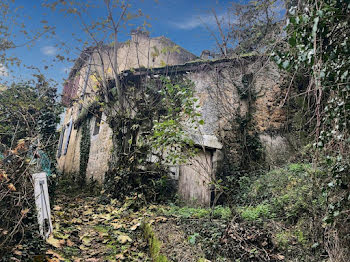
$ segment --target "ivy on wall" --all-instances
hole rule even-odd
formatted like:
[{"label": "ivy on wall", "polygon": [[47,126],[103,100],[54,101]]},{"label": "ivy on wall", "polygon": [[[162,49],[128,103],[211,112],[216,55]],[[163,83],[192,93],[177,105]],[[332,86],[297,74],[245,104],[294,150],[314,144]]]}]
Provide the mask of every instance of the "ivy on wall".
[{"label": "ivy on wall", "polygon": [[80,165],[78,181],[77,181],[80,186],[81,186],[85,185],[86,181],[86,172],[89,158],[91,141],[90,126],[90,119],[86,119],[83,123],[82,126],[80,146]]},{"label": "ivy on wall", "polygon": [[[228,121],[227,131],[222,133],[220,139],[223,145],[222,154],[222,158],[218,167],[216,174],[217,181],[220,182],[215,186],[218,191],[222,190],[223,193],[218,202],[239,203],[240,199],[237,199],[238,193],[241,187],[241,180],[249,179],[266,167],[264,149],[256,130],[256,125],[253,119],[253,115],[256,109],[255,104],[257,97],[254,80],[255,72],[243,74],[240,82],[236,84],[232,81],[237,91],[240,101],[246,105],[246,111],[243,110],[240,103],[236,104],[239,106],[234,111],[226,106],[221,104],[223,112],[234,112],[228,116],[221,116]],[[229,79],[235,79],[235,70],[229,73]],[[216,92],[221,91],[222,86],[217,86],[218,90]]]}]

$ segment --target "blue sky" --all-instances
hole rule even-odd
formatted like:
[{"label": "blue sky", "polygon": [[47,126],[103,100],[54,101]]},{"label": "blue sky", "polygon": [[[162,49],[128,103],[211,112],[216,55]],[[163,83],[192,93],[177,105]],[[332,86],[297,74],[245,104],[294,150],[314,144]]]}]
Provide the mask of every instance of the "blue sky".
[{"label": "blue sky", "polygon": [[[146,14],[150,16],[149,23],[153,26],[149,29],[152,37],[163,35],[169,38],[184,48],[199,56],[203,49],[212,49],[216,46],[208,31],[204,28],[202,20],[210,26],[214,25],[213,16],[208,12],[213,7],[219,15],[224,15],[225,11],[232,1],[226,0],[161,0],[157,1],[153,0],[133,0],[132,9],[140,9]],[[72,33],[84,39],[86,39],[79,24],[72,16],[64,16],[62,13],[42,7],[39,0],[16,0],[13,9],[20,6],[24,6],[18,11],[21,16],[31,17],[31,19],[25,18],[20,18],[25,24],[27,31],[35,30],[41,28],[45,25],[56,26],[55,34],[48,37],[42,37],[35,42],[30,48],[24,47],[16,48],[8,53],[19,57],[25,65],[32,65],[39,68],[47,77],[56,80],[59,84],[59,90],[61,90],[63,81],[67,76],[72,63],[66,62],[52,62],[57,54],[65,54],[55,45],[60,42],[64,42],[67,46],[70,52],[69,57],[75,58],[79,55],[79,51],[75,48],[81,48],[81,43],[73,40]],[[28,79],[34,71],[23,68],[10,67],[14,72],[9,72],[7,77],[1,76],[2,80],[24,79]],[[102,9],[94,9],[94,12],[85,17],[86,20],[93,19],[106,15]],[[121,33],[120,40],[124,41],[129,38],[128,33],[132,26]],[[21,43],[25,42],[20,36],[15,39],[16,43]],[[44,65],[49,65],[48,69],[44,69]],[[101,3],[102,0],[96,0],[96,3]],[[47,23],[41,23],[44,19]]]}]

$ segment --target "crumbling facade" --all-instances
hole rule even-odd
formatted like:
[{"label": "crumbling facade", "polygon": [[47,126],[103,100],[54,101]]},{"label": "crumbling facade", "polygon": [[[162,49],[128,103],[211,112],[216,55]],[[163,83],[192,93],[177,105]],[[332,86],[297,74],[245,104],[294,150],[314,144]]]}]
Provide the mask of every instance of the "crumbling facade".
[{"label": "crumbling facade", "polygon": [[[255,130],[266,150],[266,159],[274,164],[277,154],[281,159],[286,159],[289,153],[287,143],[284,136],[274,134],[282,129],[285,118],[285,113],[279,102],[283,96],[282,79],[277,70],[272,64],[261,68],[259,59],[255,57],[211,60],[201,60],[164,37],[150,38],[144,33],[137,32],[133,34],[130,42],[119,45],[118,53],[119,69],[125,81],[136,76],[142,76],[157,77],[161,75],[173,76],[182,75],[194,82],[195,95],[198,99],[200,110],[204,123],[199,129],[190,131],[193,140],[201,150],[195,158],[190,160],[184,165],[169,166],[169,171],[172,178],[178,181],[178,188],[179,194],[185,201],[202,205],[209,205],[213,197],[212,181],[215,177],[215,173],[222,158],[222,150],[225,134],[232,132],[230,125],[237,117],[245,117],[249,112],[256,126]],[[79,123],[81,117],[84,113],[84,109],[88,111],[93,102],[98,88],[95,73],[102,70],[107,74],[112,74],[110,55],[111,49],[106,46],[102,53],[96,53],[93,49],[86,52],[78,59],[70,74],[68,82],[64,88],[62,100],[66,107],[57,156],[58,168],[65,173],[78,173],[80,166],[80,150],[82,135],[82,129]],[[86,169],[86,179],[91,179],[103,182],[105,173],[108,169],[109,157],[113,148],[112,141],[112,131],[106,120],[106,116],[102,111],[97,116],[93,116],[89,123],[90,133],[90,151]],[[97,66],[97,61],[104,61],[104,67]],[[253,105],[254,111],[249,111]]]}]

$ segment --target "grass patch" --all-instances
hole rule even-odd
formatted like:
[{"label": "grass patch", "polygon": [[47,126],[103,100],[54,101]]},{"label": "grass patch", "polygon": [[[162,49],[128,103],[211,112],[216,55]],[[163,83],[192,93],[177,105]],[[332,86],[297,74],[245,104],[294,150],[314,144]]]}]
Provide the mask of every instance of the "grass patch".
[{"label": "grass patch", "polygon": [[254,206],[242,207],[238,208],[238,210],[241,216],[244,220],[251,221],[260,221],[264,218],[272,218],[273,216],[273,214],[271,212],[271,206],[268,204],[260,204],[256,206]]}]

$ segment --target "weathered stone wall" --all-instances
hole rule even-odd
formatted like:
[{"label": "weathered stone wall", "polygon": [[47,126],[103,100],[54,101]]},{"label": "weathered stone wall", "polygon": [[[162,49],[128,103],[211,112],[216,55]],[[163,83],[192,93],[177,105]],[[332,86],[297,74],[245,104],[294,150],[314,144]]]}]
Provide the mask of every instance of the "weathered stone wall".
[{"label": "weathered stone wall", "polygon": [[[249,132],[253,135],[255,133],[265,149],[265,160],[271,165],[283,164],[287,160],[290,155],[289,145],[284,136],[287,114],[283,105],[286,89],[283,88],[283,78],[274,64],[270,63],[260,64],[262,63],[253,61],[239,64],[208,67],[198,72],[194,72],[188,75],[191,80],[195,82],[196,95],[198,96],[201,107],[200,111],[206,123],[199,130],[202,135],[210,135],[215,136],[220,139],[224,139],[230,136],[234,136],[233,131],[234,126],[239,124],[236,119],[248,119],[252,127]],[[242,93],[247,91],[243,83],[243,76],[251,76],[251,82],[248,88],[250,93]],[[241,154],[241,152],[235,152],[235,154]]]},{"label": "weathered stone wall", "polygon": [[[198,131],[191,131],[195,133],[195,143],[213,151],[213,155],[220,156],[221,146],[229,146],[229,151],[225,151],[228,156],[238,160],[244,156],[245,152],[239,151],[243,146],[237,131],[241,128],[238,120],[243,119],[249,122],[248,134],[261,143],[264,149],[265,162],[272,166],[281,165],[287,161],[291,153],[287,140],[284,136],[284,127],[286,120],[286,112],[282,105],[285,94],[283,87],[283,78],[272,64],[261,65],[253,62],[244,64],[231,66],[212,66],[186,74],[195,84],[195,94],[199,98],[200,112],[205,123]],[[214,177],[218,167],[217,163],[220,159],[211,158],[211,170],[201,168],[207,165],[206,160],[201,156],[202,152],[186,166],[179,169],[179,192],[183,198],[192,203],[196,199],[199,204],[209,204],[211,192],[209,183],[204,183],[203,178],[209,179]],[[249,95],[244,94],[243,76],[252,75]]]},{"label": "weathered stone wall", "polygon": [[[282,78],[277,69],[273,65],[268,63],[262,66],[260,60],[250,59],[242,61],[232,59],[228,61],[201,62],[194,67],[191,63],[187,64],[189,71],[182,69],[182,74],[194,82],[195,90],[204,123],[198,130],[189,128],[189,132],[197,145],[203,149],[196,158],[190,160],[188,164],[176,168],[179,185],[179,192],[183,199],[192,203],[196,202],[202,205],[209,205],[211,196],[210,181],[214,178],[219,162],[220,151],[224,144],[230,144],[230,156],[242,156],[243,152],[238,151],[243,147],[236,140],[239,127],[238,119],[248,118],[252,127],[249,131],[265,148],[266,161],[271,165],[279,165],[288,158],[289,154],[288,144],[283,135],[283,131],[286,115],[282,103],[285,91],[281,88]],[[131,69],[143,67],[152,68],[160,67],[165,64],[170,65],[182,64],[196,57],[179,47],[174,47],[174,43],[165,38],[150,38],[144,35],[134,35],[132,41],[121,44],[118,50],[118,71],[129,70],[127,74],[133,74]],[[76,121],[82,113],[82,109],[87,108],[93,103],[99,86],[96,71],[101,73],[100,56],[102,53],[106,74],[112,76],[111,61],[112,57],[111,48],[106,48],[101,54],[93,52],[92,66],[83,65],[76,76],[76,81],[79,85],[76,100],[67,110],[64,121],[64,125],[68,124],[71,118]],[[90,120],[91,142],[89,159],[86,174],[88,180],[92,179],[102,182],[108,167],[109,156],[112,149],[112,131],[106,122],[106,117],[103,113],[99,134],[93,135],[95,125],[96,115]],[[59,169],[67,173],[79,173],[81,127],[73,128],[67,153],[58,158]],[[165,67],[158,72],[162,74],[168,72],[169,67]],[[85,89],[86,74],[89,70],[90,75]],[[177,68],[170,68],[177,75]],[[248,85],[245,79],[250,79]]]},{"label": "weathered stone wall", "polygon": [[88,164],[86,172],[86,176],[87,180],[96,180],[102,182],[104,179],[104,175],[108,168],[108,164],[110,153],[112,149],[112,131],[106,122],[106,115],[102,114],[102,121],[101,121],[99,133],[93,136],[93,133],[95,125],[96,117],[93,117],[90,122],[90,126],[91,142],[89,158]]},{"label": "weathered stone wall", "polygon": [[[182,64],[197,57],[177,45],[170,40],[164,37],[151,38],[141,33],[142,34],[133,34],[131,41],[120,44],[118,50],[118,67],[119,72],[130,69],[145,67],[160,67],[166,65]],[[83,110],[88,108],[95,101],[96,93],[100,87],[98,78],[101,77],[102,68],[101,65],[101,55],[103,59],[104,71],[107,78],[113,74],[112,62],[113,56],[113,49],[109,47],[103,47],[100,52],[94,51],[91,60],[88,57],[74,77],[77,88],[77,92],[71,104],[71,107],[67,108],[63,122],[63,126],[68,126],[71,116],[75,124]],[[103,115],[99,134],[93,136],[93,131],[95,124],[96,116],[93,116],[90,122],[91,144],[88,164],[86,174],[86,178],[95,180],[102,182],[106,171],[108,167],[109,154],[112,149],[112,131],[106,122],[106,116]],[[74,126],[71,132],[67,154],[63,155],[64,149],[62,147],[62,153],[58,160],[58,169],[65,173],[79,173],[81,130],[81,126]],[[62,143],[67,139],[68,134],[67,128]],[[86,84],[86,76],[89,71],[89,76]],[[91,65],[89,69],[89,62]]]}]

